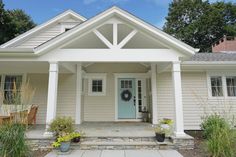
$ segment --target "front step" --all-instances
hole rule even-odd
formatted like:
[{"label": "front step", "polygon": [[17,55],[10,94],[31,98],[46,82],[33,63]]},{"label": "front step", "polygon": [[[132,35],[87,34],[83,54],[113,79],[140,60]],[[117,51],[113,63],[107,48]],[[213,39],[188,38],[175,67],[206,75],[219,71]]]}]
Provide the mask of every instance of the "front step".
[{"label": "front step", "polygon": [[79,144],[72,144],[72,148],[74,149],[91,150],[118,150],[137,149],[169,149],[174,147],[173,143],[171,143],[169,139],[167,139],[163,142],[157,142],[154,137],[85,137],[81,139],[81,143]]}]

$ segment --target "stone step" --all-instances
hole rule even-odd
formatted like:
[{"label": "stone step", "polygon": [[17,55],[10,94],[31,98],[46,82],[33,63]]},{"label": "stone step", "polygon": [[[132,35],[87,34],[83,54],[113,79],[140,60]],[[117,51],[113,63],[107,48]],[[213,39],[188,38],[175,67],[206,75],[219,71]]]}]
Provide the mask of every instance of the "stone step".
[{"label": "stone step", "polygon": [[154,142],[156,141],[155,137],[85,137],[81,138],[81,141],[88,141],[92,142],[90,141],[97,142],[133,142],[137,141],[135,142],[147,141]]},{"label": "stone step", "polygon": [[167,140],[163,142],[149,141],[111,141],[83,141],[79,144],[72,144],[72,148],[74,149],[91,150],[101,150],[101,149],[119,150],[126,149],[124,150],[131,149],[169,149],[174,147],[172,143],[168,140]]}]

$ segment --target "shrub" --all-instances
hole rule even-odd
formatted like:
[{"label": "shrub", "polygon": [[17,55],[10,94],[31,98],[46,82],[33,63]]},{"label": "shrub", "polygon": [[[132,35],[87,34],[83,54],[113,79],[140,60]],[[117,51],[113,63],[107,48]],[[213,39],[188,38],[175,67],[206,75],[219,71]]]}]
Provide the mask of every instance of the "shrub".
[{"label": "shrub", "polygon": [[211,114],[213,115],[206,116],[200,126],[203,131],[203,134],[204,138],[208,138],[212,135],[213,131],[217,128],[222,128],[229,127],[229,125],[224,118],[223,119],[220,115],[216,114]]},{"label": "shrub", "polygon": [[74,130],[74,125],[73,125],[74,123],[71,117],[57,117],[57,118],[53,120],[51,124],[50,123],[49,131],[57,133],[56,134],[56,136],[61,136],[67,133],[71,133],[74,132],[75,128]]},{"label": "shrub", "polygon": [[30,152],[29,146],[27,144],[25,138],[25,131],[26,129],[24,125],[18,124],[5,124],[0,126],[0,137],[1,145],[0,152],[0,156],[5,157],[24,157],[29,156]]},{"label": "shrub", "polygon": [[202,130],[203,128],[203,133],[207,140],[206,141],[207,150],[210,156],[215,157],[233,157],[235,153],[235,147],[236,141],[235,130],[232,129],[229,124],[224,118],[219,115],[215,114],[214,114],[206,117],[201,125]]}]

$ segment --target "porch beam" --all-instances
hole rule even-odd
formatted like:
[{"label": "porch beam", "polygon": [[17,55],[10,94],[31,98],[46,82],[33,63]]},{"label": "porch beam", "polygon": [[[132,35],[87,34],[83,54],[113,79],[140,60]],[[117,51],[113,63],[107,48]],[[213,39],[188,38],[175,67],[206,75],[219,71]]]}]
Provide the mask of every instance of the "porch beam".
[{"label": "porch beam", "polygon": [[130,33],[119,43],[118,48],[121,49],[124,45],[130,41],[133,36],[134,38],[134,35],[138,32],[136,29],[134,30]]},{"label": "porch beam", "polygon": [[51,122],[56,116],[57,98],[58,79],[58,63],[56,62],[50,62],[49,69],[49,73],[48,88],[47,105],[46,123],[46,132],[43,134],[46,136],[50,136],[53,134],[49,132],[48,131],[49,125]]},{"label": "porch beam", "polygon": [[157,106],[157,75],[156,66],[158,66],[154,63],[152,63],[151,66],[151,82],[152,98],[152,123],[154,124],[158,124]]},{"label": "porch beam", "polygon": [[76,72],[77,70],[76,75],[76,108],[75,123],[77,124],[81,124],[82,122],[81,111],[82,113],[81,108],[81,101],[82,85],[82,64],[80,63],[79,62],[76,66]]},{"label": "porch beam", "polygon": [[113,46],[110,42],[110,41],[107,40],[99,31],[95,29],[94,31],[93,29],[93,31],[98,38],[109,48],[111,49]]},{"label": "porch beam", "polygon": [[175,136],[178,137],[185,136],[184,129],[183,112],[182,95],[181,75],[181,68],[180,61],[178,62],[173,62],[172,65],[172,74],[173,88],[174,92],[173,90],[174,96],[173,94],[175,109]]}]

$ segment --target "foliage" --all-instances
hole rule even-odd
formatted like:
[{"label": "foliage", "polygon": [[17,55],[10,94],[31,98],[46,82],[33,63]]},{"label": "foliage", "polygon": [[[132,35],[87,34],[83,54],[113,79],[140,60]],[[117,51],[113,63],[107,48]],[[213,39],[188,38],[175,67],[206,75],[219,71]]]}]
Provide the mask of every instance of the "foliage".
[{"label": "foliage", "polygon": [[75,128],[74,130],[74,122],[71,117],[58,117],[54,119],[50,125],[49,130],[49,131],[57,133],[56,134],[56,136],[62,136],[64,134],[70,133],[74,132]]},{"label": "foliage", "polygon": [[211,45],[217,41],[225,35],[232,36],[236,35],[236,4],[229,2],[228,3],[222,2],[216,2],[211,4],[207,1],[197,0],[183,0],[179,1],[174,1],[170,4],[168,16],[166,18],[167,22],[165,24],[163,28],[164,31],[170,34],[195,48],[200,48],[200,51],[205,52],[203,51],[210,52],[211,50]]},{"label": "foliage", "polygon": [[210,156],[215,157],[233,157],[236,152],[235,153],[236,140],[236,136],[234,128],[233,130],[232,128],[227,120],[226,120],[221,116],[217,114],[213,114],[206,117],[201,125],[201,127],[203,130],[204,135],[207,139],[206,142],[207,150]]},{"label": "foliage", "polygon": [[4,5],[2,1],[0,1],[0,44],[1,44],[21,34],[34,27],[35,27],[36,24],[32,21],[31,17],[27,15],[24,11],[19,9],[13,10],[6,10],[4,9]]},{"label": "foliage", "polygon": [[165,118],[161,120],[160,120],[158,125],[156,126],[154,130],[155,130],[156,133],[162,134],[164,133],[168,136],[170,136],[172,134],[173,128],[173,121],[174,120]]},{"label": "foliage", "polygon": [[82,136],[79,134],[81,133],[75,132],[71,132],[73,133],[68,133],[58,137],[55,142],[53,142],[52,146],[55,148],[60,146],[62,142],[68,142],[72,140],[74,138]]},{"label": "foliage", "polygon": [[0,156],[5,157],[25,157],[29,155],[30,151],[29,147],[26,142],[25,137],[25,126],[20,124],[3,124],[5,125],[0,125],[0,139],[1,143]]},{"label": "foliage", "polygon": [[221,115],[215,114],[211,114],[213,115],[206,116],[200,126],[203,131],[203,136],[206,138],[211,138],[211,136],[216,128],[217,127],[221,128],[225,128],[229,127],[229,126],[225,119],[220,116]]}]

